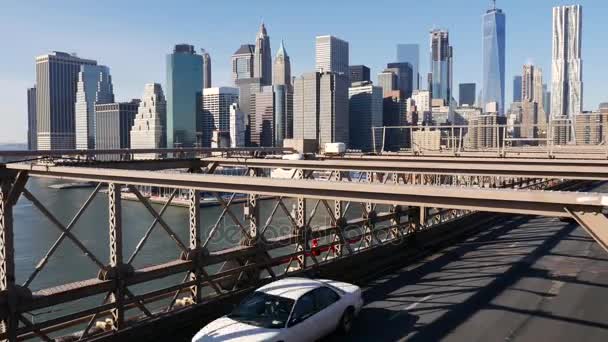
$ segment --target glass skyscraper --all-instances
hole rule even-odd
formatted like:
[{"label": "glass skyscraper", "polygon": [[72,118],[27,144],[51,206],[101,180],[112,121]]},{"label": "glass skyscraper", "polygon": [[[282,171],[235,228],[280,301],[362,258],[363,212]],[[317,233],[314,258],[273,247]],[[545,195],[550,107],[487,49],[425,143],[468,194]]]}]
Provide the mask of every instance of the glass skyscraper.
[{"label": "glass skyscraper", "polygon": [[201,129],[201,113],[200,100],[202,95],[203,83],[203,57],[195,52],[193,46],[185,44],[175,45],[174,53],[167,55],[167,90],[166,94],[167,102],[167,148],[180,147],[193,147],[197,142],[197,134]]},{"label": "glass skyscraper", "polygon": [[501,9],[497,9],[495,6],[483,15],[483,24],[482,57],[483,71],[482,96],[481,103],[484,109],[487,103],[496,102],[498,106],[498,114],[504,114],[505,82],[505,26],[506,24],[505,15]]},{"label": "glass skyscraper", "polygon": [[515,76],[513,80],[513,102],[521,102],[522,98],[522,76]]},{"label": "glass skyscraper", "polygon": [[418,44],[397,44],[397,62],[402,63],[408,63],[412,66],[413,82],[413,89],[411,90],[416,90],[420,89],[419,84],[420,80],[419,67],[419,62],[420,50]]},{"label": "glass skyscraper", "polygon": [[431,33],[431,81],[430,79],[431,94],[433,99],[443,99],[446,105],[450,103],[452,98],[452,61],[453,53],[452,48],[449,43],[449,32],[446,30],[433,30]]}]

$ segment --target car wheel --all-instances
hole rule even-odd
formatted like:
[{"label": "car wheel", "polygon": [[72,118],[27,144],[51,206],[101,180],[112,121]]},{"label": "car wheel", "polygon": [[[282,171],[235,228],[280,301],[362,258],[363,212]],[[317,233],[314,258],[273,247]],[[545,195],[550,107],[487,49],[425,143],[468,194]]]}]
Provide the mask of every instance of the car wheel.
[{"label": "car wheel", "polygon": [[350,306],[343,314],[339,324],[338,331],[338,332],[342,334],[346,334],[350,332],[352,330],[354,318],[354,309]]}]

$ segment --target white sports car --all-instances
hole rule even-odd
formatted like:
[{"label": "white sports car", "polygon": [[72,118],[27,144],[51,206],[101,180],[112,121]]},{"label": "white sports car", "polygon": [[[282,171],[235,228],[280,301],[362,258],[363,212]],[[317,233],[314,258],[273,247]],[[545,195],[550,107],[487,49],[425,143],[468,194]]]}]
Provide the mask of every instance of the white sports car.
[{"label": "white sports car", "polygon": [[244,299],[231,313],[210,323],[202,329],[192,338],[192,342],[223,341],[262,341],[281,342],[314,341],[336,330],[346,333],[351,330],[354,319],[358,314],[363,304],[360,287],[354,285],[330,280],[317,280],[302,278],[286,278],[263,286]]}]

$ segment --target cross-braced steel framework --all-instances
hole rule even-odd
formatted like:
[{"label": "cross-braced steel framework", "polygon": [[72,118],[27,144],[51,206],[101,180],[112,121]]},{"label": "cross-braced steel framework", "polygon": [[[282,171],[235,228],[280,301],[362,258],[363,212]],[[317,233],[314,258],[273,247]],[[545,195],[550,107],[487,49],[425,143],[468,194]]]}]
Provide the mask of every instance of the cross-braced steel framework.
[{"label": "cross-braced steel framework", "polygon": [[[605,165],[593,172],[575,169],[550,170],[551,160],[547,160],[535,174],[529,164],[521,173],[491,172],[478,165],[475,172],[454,172],[465,168],[453,165],[434,169],[422,165],[408,166],[403,161],[364,164],[348,160],[323,162],[250,160],[240,164],[229,159],[212,158],[188,167],[189,173],[166,173],[108,168],[75,167],[28,164],[8,164],[0,169],[2,184],[0,192],[0,287],[0,315],[3,331],[0,337],[11,340],[36,337],[49,341],[56,332],[70,326],[80,331],[80,339],[111,334],[133,324],[202,305],[255,286],[261,282],[324,266],[329,263],[407,240],[420,232],[457,219],[476,211],[525,214],[575,218],[604,248],[608,247],[607,220],[602,211],[608,200],[605,194],[549,191],[567,179],[604,179]],[[23,284],[15,284],[15,270],[12,208],[23,194],[61,234]],[[96,182],[96,186],[66,226],[25,186],[29,177],[46,177]],[[98,270],[98,277],[51,288],[30,290],[32,282],[66,239],[71,240]],[[107,187],[109,259],[106,264],[73,234],[73,228],[103,187]],[[128,258],[124,258],[122,206],[122,189],[128,189],[152,216],[153,220]],[[138,269],[132,264],[157,226],[175,243],[175,260]],[[104,297],[100,305],[42,321],[32,322],[25,318],[24,313],[53,307],[95,296]],[[172,227],[162,218],[178,191],[182,190],[188,192],[187,227]],[[166,203],[157,211],[139,189],[142,185],[172,189]],[[227,229],[226,220],[238,231],[240,238],[236,245],[216,250],[209,248],[213,238]],[[134,293],[133,287],[173,276],[183,276],[182,281],[139,294]],[[200,206],[202,193],[212,194],[221,209],[219,216],[205,217]],[[267,178],[268,170],[277,167],[293,168],[291,179]],[[219,168],[235,166],[245,169],[242,176],[209,175]],[[275,231],[272,224],[280,218],[286,222],[289,231]],[[247,196],[241,214],[234,201],[239,193]],[[263,198],[269,201],[271,210],[263,214],[260,207]],[[178,235],[179,230],[188,231],[188,242],[184,243]],[[200,231],[203,222],[214,222],[206,232]],[[151,307],[162,302],[162,309]],[[105,326],[97,323],[110,319]],[[320,216],[327,220],[319,225]]]}]

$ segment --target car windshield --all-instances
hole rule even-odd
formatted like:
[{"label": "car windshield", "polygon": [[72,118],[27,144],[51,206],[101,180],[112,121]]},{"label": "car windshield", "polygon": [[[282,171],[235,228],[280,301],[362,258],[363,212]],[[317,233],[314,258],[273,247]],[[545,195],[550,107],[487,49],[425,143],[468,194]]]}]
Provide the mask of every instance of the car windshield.
[{"label": "car windshield", "polygon": [[243,323],[266,328],[284,328],[292,308],[294,304],[294,300],[286,298],[271,295],[261,292],[254,292],[242,301],[233,311],[228,317],[235,320]]}]

